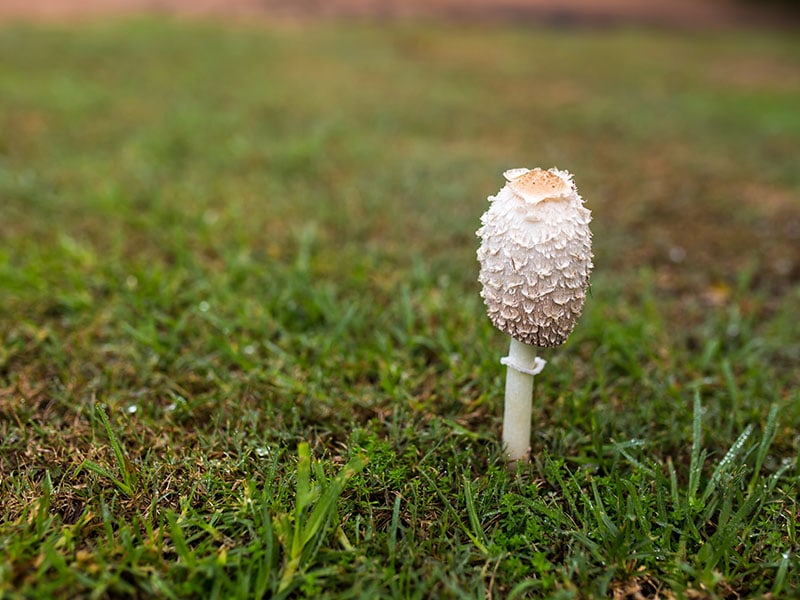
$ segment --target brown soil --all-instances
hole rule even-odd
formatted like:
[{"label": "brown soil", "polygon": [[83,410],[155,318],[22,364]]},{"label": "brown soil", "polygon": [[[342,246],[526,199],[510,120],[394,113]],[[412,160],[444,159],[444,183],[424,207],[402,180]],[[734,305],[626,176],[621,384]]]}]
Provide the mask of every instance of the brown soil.
[{"label": "brown soil", "polygon": [[775,25],[796,26],[800,21],[797,14],[789,15],[774,8],[764,8],[763,3],[745,3],[732,0],[0,0],[0,20],[67,20],[119,15],[158,14],[207,17],[220,15],[235,18],[293,19],[311,17],[333,18],[406,19],[444,19],[462,21],[501,21],[540,22],[563,26],[633,24],[706,28],[751,25],[771,26]]}]

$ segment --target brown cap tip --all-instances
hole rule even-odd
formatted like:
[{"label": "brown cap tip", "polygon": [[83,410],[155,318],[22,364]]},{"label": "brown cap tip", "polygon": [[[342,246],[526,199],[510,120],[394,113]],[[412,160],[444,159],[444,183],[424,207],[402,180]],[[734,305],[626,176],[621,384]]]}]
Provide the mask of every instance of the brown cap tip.
[{"label": "brown cap tip", "polygon": [[559,198],[571,194],[574,189],[572,181],[567,173],[555,170],[547,170],[536,168],[531,170],[523,169],[513,169],[505,172],[504,176],[509,181],[508,186],[514,193],[531,202],[537,202],[551,198]]}]

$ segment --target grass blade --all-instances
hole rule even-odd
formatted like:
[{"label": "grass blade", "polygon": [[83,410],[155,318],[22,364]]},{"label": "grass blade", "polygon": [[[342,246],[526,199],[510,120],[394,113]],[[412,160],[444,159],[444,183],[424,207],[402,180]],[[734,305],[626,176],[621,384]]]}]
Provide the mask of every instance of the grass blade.
[{"label": "grass blade", "polygon": [[124,485],[117,484],[128,497],[133,495],[136,482],[136,477],[132,466],[126,455],[122,446],[115,434],[108,418],[102,405],[96,404],[95,408],[96,414],[98,414],[110,443],[117,463],[117,467]]},{"label": "grass blade", "polygon": [[704,504],[709,499],[715,488],[719,484],[722,477],[724,476],[736,457],[740,454],[751,434],[753,430],[753,425],[748,425],[730,448],[713,472],[706,486],[701,499]]},{"label": "grass blade", "polygon": [[778,426],[777,419],[779,411],[779,405],[773,404],[770,409],[762,437],[756,453],[752,477],[749,486],[751,490],[755,488],[770,447],[776,435]]},{"label": "grass blade", "polygon": [[480,543],[482,548],[486,548],[487,542],[486,537],[475,507],[474,498],[472,488],[472,484],[468,477],[464,474],[463,479],[463,483],[467,512],[471,527],[475,538]]},{"label": "grass blade", "polygon": [[459,512],[455,509],[453,505],[435,482],[423,469],[419,469],[419,472],[426,480],[438,495],[446,509],[451,515],[459,527],[472,542],[481,553],[485,555],[489,554],[488,548],[470,530],[463,522],[459,516]]},{"label": "grass blade", "polygon": [[699,390],[695,390],[692,428],[693,436],[692,447],[689,471],[689,482],[687,498],[690,507],[695,506],[696,495],[699,488],[701,479],[705,453],[701,451],[702,445],[702,408]]},{"label": "grass blade", "polygon": [[399,526],[400,516],[400,512],[402,497],[398,494],[395,498],[387,543],[390,561],[393,563],[396,557],[397,537]]},{"label": "grass blade", "polygon": [[311,464],[310,449],[308,443],[300,443],[298,447],[298,458],[295,509],[291,518],[287,513],[274,518],[274,526],[278,532],[278,539],[283,544],[287,559],[278,587],[279,594],[288,593],[296,575],[307,568],[314,558],[324,540],[324,535],[328,530],[332,517],[336,512],[336,504],[348,481],[365,467],[368,461],[365,456],[355,456],[344,466],[330,482],[325,482],[323,470],[317,469],[317,479],[313,486],[311,482]]}]

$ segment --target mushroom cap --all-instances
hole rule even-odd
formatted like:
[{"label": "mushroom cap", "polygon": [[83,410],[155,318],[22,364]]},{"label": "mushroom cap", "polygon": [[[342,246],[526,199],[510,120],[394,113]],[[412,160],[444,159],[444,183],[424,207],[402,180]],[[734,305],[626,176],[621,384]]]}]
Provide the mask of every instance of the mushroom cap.
[{"label": "mushroom cap", "polygon": [[591,234],[589,227],[591,212],[585,208],[569,172],[554,168],[549,170],[520,168],[504,172],[507,182],[497,195],[489,197],[490,206],[481,219],[482,226],[476,234],[482,239],[477,254],[480,265],[479,281],[482,285],[481,295],[486,305],[489,318],[497,328],[523,343],[545,347],[562,344],[571,332],[583,307],[592,267]]}]

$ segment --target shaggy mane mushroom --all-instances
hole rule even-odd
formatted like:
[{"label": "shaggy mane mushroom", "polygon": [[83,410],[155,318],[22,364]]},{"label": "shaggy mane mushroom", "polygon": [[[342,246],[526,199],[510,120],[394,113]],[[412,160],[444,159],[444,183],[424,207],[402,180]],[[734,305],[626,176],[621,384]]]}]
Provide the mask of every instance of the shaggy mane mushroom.
[{"label": "shaggy mane mushroom", "polygon": [[536,347],[553,347],[564,343],[571,332],[583,308],[592,267],[591,234],[589,227],[591,212],[586,209],[569,172],[553,168],[549,170],[518,168],[503,173],[507,182],[497,195],[489,197],[490,206],[481,219],[482,226],[476,234],[482,239],[477,254],[480,265],[481,294],[492,324],[511,337],[509,355],[501,360],[507,367],[503,436],[505,451],[510,461],[527,460],[530,444],[533,378],[544,367],[545,361],[536,356]]}]

